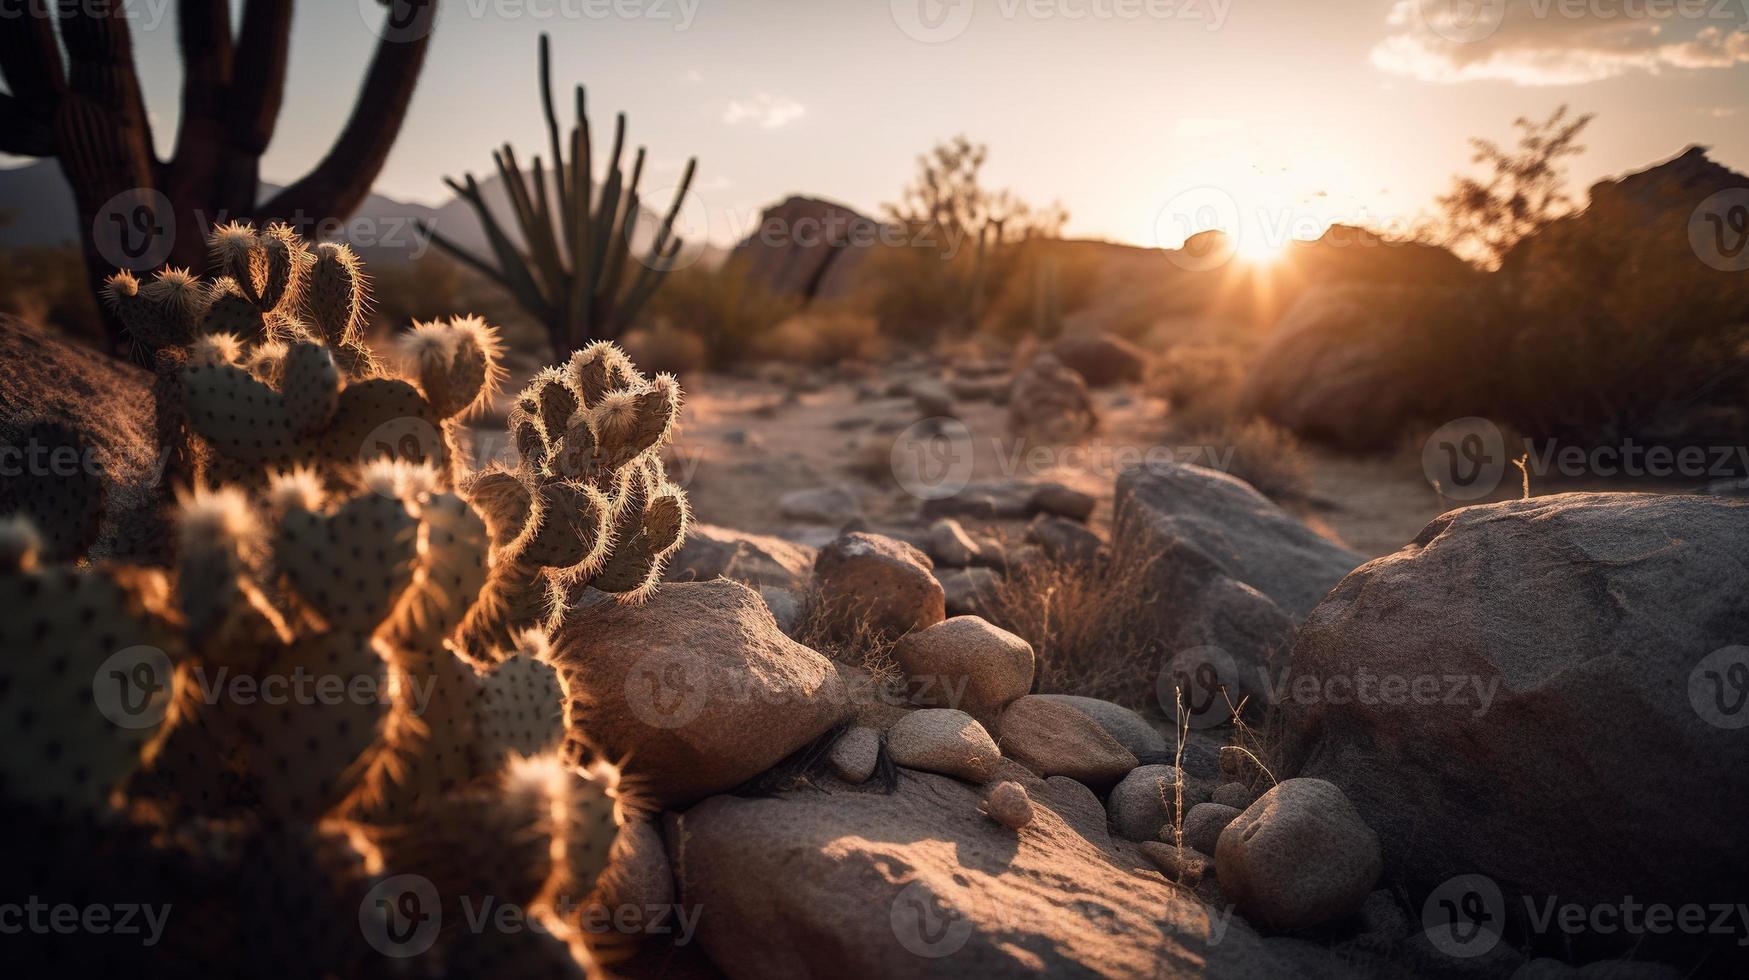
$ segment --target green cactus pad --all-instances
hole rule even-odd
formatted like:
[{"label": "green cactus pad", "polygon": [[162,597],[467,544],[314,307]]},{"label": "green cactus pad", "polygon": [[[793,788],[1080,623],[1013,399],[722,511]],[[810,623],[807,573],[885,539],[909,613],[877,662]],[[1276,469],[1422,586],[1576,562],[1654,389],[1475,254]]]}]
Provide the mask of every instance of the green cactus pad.
[{"label": "green cactus pad", "polygon": [[418,547],[418,521],[400,500],[368,492],[345,502],[331,516],[293,507],[282,518],[274,542],[274,561],[300,597],[333,628],[368,635],[387,619],[412,580]]}]

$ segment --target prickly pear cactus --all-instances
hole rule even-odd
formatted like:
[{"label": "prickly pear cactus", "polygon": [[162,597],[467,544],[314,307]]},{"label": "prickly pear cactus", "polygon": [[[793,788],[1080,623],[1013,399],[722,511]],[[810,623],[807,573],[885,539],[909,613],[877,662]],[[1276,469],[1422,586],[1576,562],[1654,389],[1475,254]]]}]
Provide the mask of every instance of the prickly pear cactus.
[{"label": "prickly pear cactus", "polygon": [[[582,918],[553,898],[585,899],[611,859],[624,817],[617,770],[589,757],[565,722],[570,696],[543,639],[571,603],[644,597],[685,534],[688,504],[660,467],[681,399],[672,377],[644,378],[617,347],[596,345],[536,377],[509,417],[519,462],[460,480],[451,429],[490,394],[499,375],[495,331],[474,318],[415,326],[400,345],[408,378],[387,378],[358,339],[364,275],[343,246],[307,247],[285,229],[226,226],[213,237],[216,283],[171,270],[144,284],[119,273],[109,297],[138,340],[159,354],[160,434],[199,447],[198,479],[178,492],[177,539],[168,568],[74,564],[81,522],[64,520],[46,543],[30,519],[67,516],[32,498],[0,523],[0,597],[14,614],[0,622],[0,717],[15,735],[0,765],[0,831],[41,851],[16,877],[22,893],[160,899],[178,913],[159,949],[166,972],[225,976],[245,961],[270,976],[371,975],[406,953],[386,917],[408,911],[406,882],[422,883],[437,904],[412,911],[460,922],[464,898],[543,908],[541,927],[514,935],[443,928],[419,954],[419,975],[586,975],[592,966]],[[49,941],[49,950],[7,948],[30,972],[133,969],[138,949]],[[383,422],[412,419],[444,432],[441,451],[411,463],[404,452],[360,452]]]},{"label": "prickly pear cactus", "polygon": [[666,480],[660,453],[672,438],[682,394],[672,375],[646,379],[616,345],[600,341],[575,354],[562,368],[547,368],[519,396],[506,424],[519,458],[515,469],[489,468],[475,475],[463,489],[485,516],[497,549],[489,593],[464,626],[463,642],[471,654],[489,662],[527,631],[549,632],[579,591],[592,588],[636,602],[659,583],[665,563],[681,546],[690,517],[685,491]]},{"label": "prickly pear cactus", "polygon": [[[481,319],[466,317],[416,326],[403,341],[412,376],[390,377],[361,341],[362,312],[369,304],[368,283],[357,258],[344,244],[322,243],[310,248],[288,227],[273,224],[261,232],[233,223],[215,230],[211,240],[213,262],[224,274],[207,284],[183,270],[167,270],[143,286],[130,272],[118,272],[107,281],[106,300],[141,345],[154,352],[161,382],[155,387],[160,432],[188,486],[233,481],[259,488],[271,472],[297,465],[315,466],[329,484],[355,486],[362,466],[382,457],[432,464],[447,486],[453,483],[458,419],[488,403],[502,377],[497,333]],[[210,450],[209,458],[182,464],[187,449],[177,443],[192,436]]]}]

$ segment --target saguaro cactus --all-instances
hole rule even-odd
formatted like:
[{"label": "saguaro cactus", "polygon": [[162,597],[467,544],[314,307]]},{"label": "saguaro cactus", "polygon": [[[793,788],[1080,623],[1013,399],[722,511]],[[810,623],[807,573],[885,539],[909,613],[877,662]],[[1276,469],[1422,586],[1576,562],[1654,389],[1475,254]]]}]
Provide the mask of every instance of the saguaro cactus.
[{"label": "saguaro cactus", "polygon": [[[233,31],[230,0],[180,0],[177,19],[185,76],[174,156],[157,160],[152,131],[134,63],[128,18],[138,15],[132,4],[25,1],[12,9],[0,34],[0,67],[12,94],[0,94],[0,153],[58,159],[74,193],[88,273],[94,294],[121,260],[98,246],[119,200],[129,204],[116,218],[134,221],[137,205],[145,207],[143,235],[171,237],[167,258],[147,247],[141,253],[181,267],[199,267],[210,223],[226,220],[283,221],[304,232],[325,220],[346,217],[362,203],[396,139],[422,66],[439,1],[386,3],[379,43],[350,116],[330,150],[310,172],[259,204],[259,162],[274,133],[284,91],[293,0],[249,0],[238,31]],[[121,341],[121,324],[112,317],[106,323],[110,342]],[[322,11],[326,16],[355,17],[349,5],[345,11]],[[167,200],[171,214],[156,213]]]},{"label": "saguaro cactus", "polygon": [[425,223],[421,227],[439,247],[493,280],[546,326],[556,357],[596,339],[614,339],[621,335],[675,265],[684,241],[674,235],[674,223],[696,171],[696,158],[689,161],[671,206],[656,229],[648,252],[641,260],[633,255],[632,237],[643,211],[639,190],[647,152],[639,147],[628,181],[621,166],[626,126],[625,114],[618,114],[604,185],[594,188],[593,145],[583,85],[575,88],[576,120],[569,134],[570,159],[566,161],[552,90],[550,37],[541,35],[539,65],[552,165],[546,168],[536,155],[526,176],[509,144],[493,155],[520,232],[520,247],[493,216],[473,175],[445,182],[472,207],[487,235],[493,255],[492,261],[474,255]]}]

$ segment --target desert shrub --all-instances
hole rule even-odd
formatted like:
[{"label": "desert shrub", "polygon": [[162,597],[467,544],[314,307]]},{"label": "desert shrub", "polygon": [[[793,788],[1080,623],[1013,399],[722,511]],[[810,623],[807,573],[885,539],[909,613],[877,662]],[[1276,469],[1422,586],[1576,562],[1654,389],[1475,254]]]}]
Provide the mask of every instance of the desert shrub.
[{"label": "desert shrub", "polygon": [[1016,566],[992,593],[985,610],[986,618],[1032,643],[1036,657],[1034,690],[1039,693],[1061,693],[1103,698],[1139,711],[1160,713],[1155,690],[1160,642],[1138,627],[1155,598],[1146,586],[1145,567],[1138,559],[1110,559],[1084,563],[1033,561]]},{"label": "desert shrub", "polygon": [[469,308],[463,302],[461,268],[455,261],[432,251],[413,261],[393,265],[380,262],[372,267],[374,308],[378,320],[397,327],[412,321],[425,321],[449,316],[458,310]]},{"label": "desert shrub", "polygon": [[660,323],[653,327],[633,329],[622,338],[622,345],[630,356],[648,372],[684,375],[704,369],[709,361],[707,345],[697,334],[679,329],[667,323]]},{"label": "desert shrub", "polygon": [[961,330],[966,322],[976,262],[963,245],[957,253],[944,245],[930,246],[915,244],[872,251],[855,303],[870,313],[887,336],[912,342]]},{"label": "desert shrub", "polygon": [[647,325],[664,325],[697,336],[703,344],[705,361],[712,367],[727,367],[753,358],[761,342],[776,326],[801,311],[800,300],[779,294],[747,274],[742,264],[732,259],[714,268],[699,264],[671,273],[649,304],[640,320]]},{"label": "desert shrub", "polygon": [[821,309],[793,316],[781,323],[760,341],[756,349],[761,358],[815,366],[827,366],[847,361],[871,359],[878,356],[886,347],[878,322],[872,317],[846,311]]},{"label": "desert shrub", "polygon": [[1298,440],[1287,430],[1264,419],[1234,421],[1198,436],[1208,445],[1228,454],[1223,471],[1248,483],[1264,495],[1278,502],[1305,500],[1308,495],[1306,460]]},{"label": "desert shrub", "polygon": [[1035,239],[1018,243],[986,256],[985,286],[989,294],[978,326],[1001,337],[1036,336],[1052,338],[1061,332],[1067,317],[1088,309],[1100,295],[1104,264],[1097,248],[1081,248],[1053,239]]},{"label": "desert shrub", "polygon": [[0,311],[33,323],[55,327],[68,335],[97,344],[103,343],[104,332],[99,314],[83,272],[83,260],[78,250],[71,247],[28,246],[6,250],[0,265]]},{"label": "desert shrub", "polygon": [[1174,346],[1153,362],[1147,382],[1150,393],[1167,401],[1170,410],[1179,424],[1190,429],[1218,428],[1234,416],[1247,369],[1246,359],[1239,349],[1230,345],[1196,344]]}]

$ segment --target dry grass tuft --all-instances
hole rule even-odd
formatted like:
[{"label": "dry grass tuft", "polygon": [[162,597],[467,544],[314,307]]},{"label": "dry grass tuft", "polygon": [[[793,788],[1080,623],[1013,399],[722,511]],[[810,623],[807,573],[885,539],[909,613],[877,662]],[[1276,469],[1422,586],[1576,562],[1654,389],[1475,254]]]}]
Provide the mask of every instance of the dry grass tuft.
[{"label": "dry grass tuft", "polygon": [[1146,563],[1127,559],[1110,559],[1092,563],[1062,563],[1039,560],[1013,568],[988,601],[986,615],[992,622],[1030,641],[1037,657],[1034,686],[1036,692],[1074,694],[1106,699],[1141,712],[1160,713],[1156,692],[1160,642],[1139,627],[1146,607],[1155,600],[1146,585]]},{"label": "dry grass tuft", "polygon": [[1250,484],[1264,495],[1278,502],[1304,501],[1309,496],[1306,460],[1298,440],[1286,430],[1264,419],[1255,418],[1248,421],[1231,423],[1207,434],[1201,438],[1216,451],[1228,453],[1225,472]]},{"label": "dry grass tuft", "polygon": [[802,612],[794,634],[795,640],[836,662],[866,670],[880,688],[904,683],[903,673],[892,653],[897,640],[874,628],[867,618],[854,620],[846,628],[845,617],[836,614],[815,587],[801,596]]}]

